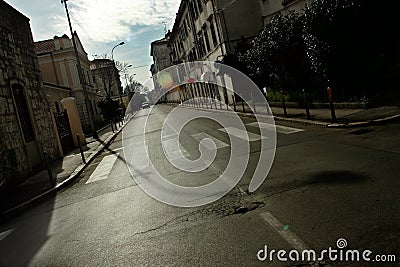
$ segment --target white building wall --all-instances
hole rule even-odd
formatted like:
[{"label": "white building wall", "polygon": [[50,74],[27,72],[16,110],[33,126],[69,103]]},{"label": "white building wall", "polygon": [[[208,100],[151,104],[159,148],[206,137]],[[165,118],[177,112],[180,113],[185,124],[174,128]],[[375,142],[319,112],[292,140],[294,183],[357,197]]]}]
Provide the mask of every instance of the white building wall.
[{"label": "white building wall", "polygon": [[283,14],[293,10],[301,12],[304,8],[306,4],[309,4],[315,0],[294,0],[284,6],[282,0],[270,0],[266,1],[264,0],[260,0],[261,7],[261,11],[263,19],[264,24],[270,22],[273,17],[274,16],[279,13],[283,13]]},{"label": "white building wall", "polygon": [[[173,58],[173,62],[185,62],[193,60],[201,60],[214,62],[222,59],[223,55],[234,49],[237,43],[245,39],[252,38],[257,35],[262,28],[263,22],[261,9],[259,0],[243,1],[221,0],[212,0],[208,1],[197,1],[202,4],[201,12],[196,17],[192,17],[192,13],[188,9],[188,1],[182,2],[173,30],[169,44],[172,50]],[[225,94],[223,88],[218,89],[221,100],[225,101]],[[233,103],[233,94],[228,90],[227,92],[230,105]],[[231,79],[225,75],[223,78],[226,84],[231,85]],[[195,48],[197,52],[195,57],[191,56]],[[197,48],[194,44],[198,44]],[[185,79],[189,78],[190,74]]]}]

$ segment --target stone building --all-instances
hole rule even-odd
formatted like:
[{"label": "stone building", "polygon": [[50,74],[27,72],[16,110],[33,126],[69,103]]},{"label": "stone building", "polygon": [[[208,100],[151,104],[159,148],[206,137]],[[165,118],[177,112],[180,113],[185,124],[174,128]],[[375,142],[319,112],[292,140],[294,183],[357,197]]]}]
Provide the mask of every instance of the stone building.
[{"label": "stone building", "polygon": [[150,55],[151,57],[152,55],[154,64],[152,66],[151,71],[153,75],[162,70],[172,65],[170,54],[171,51],[168,45],[169,40],[171,33],[169,30],[168,33],[161,39],[155,41],[151,43],[151,50]]},{"label": "stone building", "polygon": [[[226,54],[247,43],[257,35],[265,24],[269,22],[273,16],[279,13],[285,13],[293,10],[300,11],[304,8],[306,4],[310,3],[314,0],[262,0],[242,1],[220,0],[181,0],[180,6],[175,21],[168,43],[170,59],[173,64],[196,61],[205,61],[216,62],[221,61]],[[216,89],[211,85],[206,85],[197,83],[190,86],[183,86],[184,90],[189,90],[193,91],[195,96],[216,98],[228,104],[232,104],[234,100],[232,92],[226,91],[222,88]],[[202,82],[207,82],[207,78],[211,75],[217,75],[216,78],[228,87],[234,87],[231,78],[227,75],[219,75],[214,71],[203,71],[201,72]],[[154,44],[158,43],[163,44],[163,39],[152,43],[153,64],[151,70],[153,74],[157,72],[157,61],[168,53],[167,49],[159,52],[165,55],[158,55],[153,52]],[[167,101],[178,102],[182,101],[182,94],[176,90],[166,96]],[[188,77],[183,74],[175,75],[187,80],[191,74],[187,71]],[[200,70],[190,70],[192,73]],[[193,76],[199,77],[199,73]],[[171,72],[173,77],[174,71]]]},{"label": "stone building", "polygon": [[[263,24],[259,0],[253,1],[209,0],[182,0],[178,11],[168,44],[171,51],[170,53],[171,63],[178,64],[183,62],[202,61],[206,61],[215,62],[221,60],[229,52],[234,51],[237,46],[255,37],[262,28]],[[227,91],[223,87],[215,88],[213,84],[193,83],[195,84],[182,87],[184,91],[192,90],[195,96],[200,97],[216,98],[228,104],[234,103],[233,92]],[[207,82],[209,75],[216,75],[217,80],[231,88],[232,84],[231,76],[225,75],[218,76],[215,71],[205,71],[195,75],[189,73],[176,75],[185,80],[189,80],[191,75],[198,77],[201,76],[203,82]],[[176,90],[167,96],[168,101],[178,102],[182,101],[182,94]],[[201,70],[189,70],[192,72],[202,72]]]},{"label": "stone building", "polygon": [[120,80],[119,71],[116,66],[115,62],[109,59],[95,59],[91,62],[90,69],[92,73],[93,84],[95,85],[98,90],[98,93],[102,95],[103,98],[108,98],[113,99],[115,98],[119,100],[119,95],[122,90],[122,85]]},{"label": "stone building", "polygon": [[54,158],[58,156],[59,152],[55,129],[49,105],[43,85],[28,18],[2,0],[0,0],[0,163],[0,187],[6,183],[11,184],[16,184],[22,181],[30,175],[44,167],[44,151]]},{"label": "stone building", "polygon": [[194,61],[194,60],[215,61],[228,52],[233,50],[237,44],[245,40],[255,37],[262,27],[262,21],[259,1],[240,1],[218,0],[196,0],[190,1],[186,0],[182,0],[175,21],[170,38],[169,45],[172,51],[171,58],[173,62]]},{"label": "stone building", "polygon": [[[90,129],[89,117],[86,106],[83,89],[79,77],[72,39],[65,34],[60,37],[56,36],[52,39],[35,42],[35,47],[47,93],[51,102],[52,109],[60,109],[60,104],[61,99],[67,96],[73,96],[76,100],[81,122],[84,129]],[[96,85],[95,79],[90,69],[91,63],[75,31],[74,36],[77,44],[77,48],[81,63],[83,77],[88,95],[90,107],[93,111],[95,121],[101,120],[100,111],[98,108],[98,103],[101,99],[101,95]]]},{"label": "stone building", "polygon": [[[152,79],[156,74],[172,65],[171,58],[171,50],[168,44],[170,37],[171,33],[169,30],[164,37],[151,43],[150,55],[153,59],[153,63],[151,66],[150,71],[152,74]],[[155,85],[152,95],[151,99],[157,100],[162,95],[162,89]],[[157,81],[153,80],[153,84],[157,85]]]},{"label": "stone building", "polygon": [[260,0],[262,17],[264,24],[270,22],[273,17],[274,16],[279,13],[285,13],[291,11],[300,11],[300,12],[304,9],[305,5],[310,3],[314,1],[315,0]]}]

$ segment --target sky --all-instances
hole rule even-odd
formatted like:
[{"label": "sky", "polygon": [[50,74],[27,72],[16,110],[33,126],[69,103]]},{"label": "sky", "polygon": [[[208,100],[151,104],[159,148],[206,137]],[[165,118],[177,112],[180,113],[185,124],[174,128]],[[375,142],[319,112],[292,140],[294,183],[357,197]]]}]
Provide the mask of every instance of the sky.
[{"label": "sky", "polygon": [[[149,70],[152,63],[150,52],[150,43],[155,40],[163,38],[165,29],[172,29],[179,6],[180,0],[67,0],[73,29],[77,31],[79,37],[90,59],[101,58],[106,54],[110,57],[112,48],[122,41],[126,44],[114,49],[114,59],[134,66],[127,71],[131,75],[135,74],[135,80],[144,83],[152,76]],[[50,39],[56,35],[60,36],[64,34],[70,35],[65,9],[60,0],[4,0],[9,4],[29,18],[34,40],[38,41]],[[125,79],[121,75],[121,81],[125,86]]]}]

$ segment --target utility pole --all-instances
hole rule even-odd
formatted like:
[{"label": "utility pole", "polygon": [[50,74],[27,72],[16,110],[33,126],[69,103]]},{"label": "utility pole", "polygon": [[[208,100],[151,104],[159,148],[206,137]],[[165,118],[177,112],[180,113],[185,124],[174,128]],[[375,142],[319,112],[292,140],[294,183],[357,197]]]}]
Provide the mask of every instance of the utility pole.
[{"label": "utility pole", "polygon": [[[115,73],[116,75],[115,74],[114,78],[117,78],[117,75],[119,80],[119,71],[121,71],[117,69],[113,56],[114,49],[117,47],[125,44],[125,42],[120,42],[120,43],[114,46],[111,51],[111,56]],[[126,112],[125,111],[125,104],[124,106],[121,93],[121,89],[123,88],[118,88],[118,92],[121,104],[122,113]],[[118,81],[116,80],[117,87],[119,85]],[[131,64],[130,67],[132,66]]]},{"label": "utility pole", "polygon": [[66,1],[67,2],[69,0],[61,0],[61,3],[63,3],[66,11],[69,27],[73,44],[75,55],[77,62],[77,67],[79,79],[81,85],[84,93],[85,103],[86,109],[89,116],[89,120],[93,135],[93,138],[97,139],[98,135],[95,126],[93,116],[93,111],[91,105],[90,105],[85,81],[83,80],[83,76],[81,64],[79,54],[77,48],[76,41],[74,37],[74,33],[72,27],[69,13]]}]

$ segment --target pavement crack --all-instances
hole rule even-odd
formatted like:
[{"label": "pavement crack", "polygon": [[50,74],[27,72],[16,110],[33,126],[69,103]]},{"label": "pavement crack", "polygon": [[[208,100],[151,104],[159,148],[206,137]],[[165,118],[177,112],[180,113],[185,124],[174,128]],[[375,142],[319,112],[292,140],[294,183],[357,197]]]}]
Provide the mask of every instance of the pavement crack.
[{"label": "pavement crack", "polygon": [[[169,220],[162,224],[156,227],[148,229],[149,230],[140,231],[133,234],[133,236],[145,234],[158,230],[159,230],[169,225],[174,225],[174,223],[173,222],[183,218],[185,218],[199,211],[193,211],[195,212],[186,213],[188,214],[181,215]],[[176,224],[180,222],[175,223]]]},{"label": "pavement crack", "polygon": [[243,194],[240,189],[237,188],[237,194],[233,190],[231,195],[227,196],[216,203],[213,203],[193,211],[173,218],[155,227],[145,230],[137,232],[133,234],[134,236],[146,234],[160,230],[180,224],[192,222],[205,221],[235,215],[242,215],[246,213],[254,210],[265,205],[259,195],[251,195]]}]

